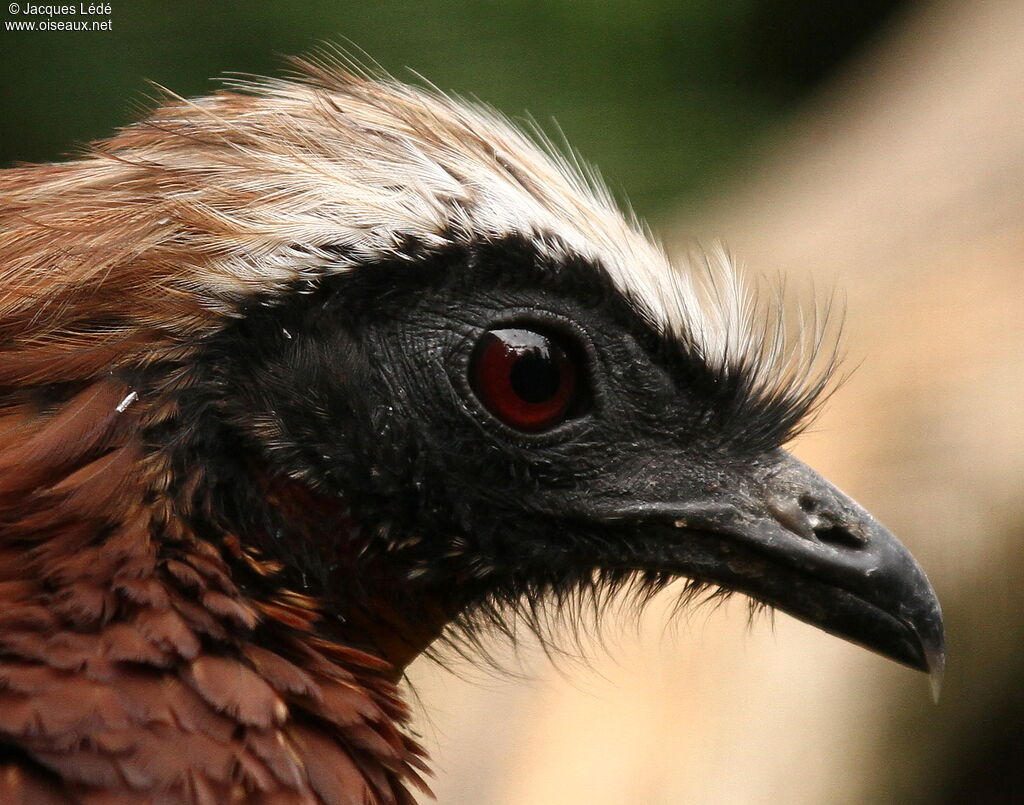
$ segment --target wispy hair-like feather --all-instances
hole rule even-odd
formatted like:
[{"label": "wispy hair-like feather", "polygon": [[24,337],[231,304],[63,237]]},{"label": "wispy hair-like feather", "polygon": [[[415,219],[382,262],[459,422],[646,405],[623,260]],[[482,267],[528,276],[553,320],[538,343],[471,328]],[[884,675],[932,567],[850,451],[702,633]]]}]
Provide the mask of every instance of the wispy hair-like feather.
[{"label": "wispy hair-like feather", "polygon": [[[272,299],[318,279],[384,260],[415,261],[428,251],[522,236],[544,257],[581,259],[600,267],[650,324],[704,362],[747,410],[765,409],[777,432],[793,433],[821,396],[836,368],[836,317],[829,305],[800,320],[782,294],[759,292],[719,246],[674,265],[633,214],[620,212],[594,170],[544,137],[533,139],[493,110],[347,64],[335,53],[295,61],[292,78],[228,78],[223,91],[193,101],[167,94],[166,103],[143,121],[96,145],[86,158],[48,167],[6,171],[1,176],[0,248],[11,257],[0,270],[0,281],[7,290],[0,311],[12,348],[0,355],[0,383],[54,381],[44,374],[89,375],[101,367],[146,364],[182,352],[197,338],[219,329],[255,298]],[[131,313],[120,302],[128,295],[135,302]]]}]

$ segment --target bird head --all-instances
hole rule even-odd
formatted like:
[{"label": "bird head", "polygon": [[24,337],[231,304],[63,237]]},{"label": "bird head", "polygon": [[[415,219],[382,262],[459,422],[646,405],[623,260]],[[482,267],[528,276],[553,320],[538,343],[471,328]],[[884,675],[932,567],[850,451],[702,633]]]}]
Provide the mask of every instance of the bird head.
[{"label": "bird head", "polygon": [[921,568],[902,545],[864,509],[782,448],[822,400],[837,363],[825,314],[793,323],[779,296],[752,292],[721,249],[677,266],[590,176],[484,109],[395,82],[307,62],[300,80],[235,81],[221,94],[196,101],[174,100],[74,164],[53,167],[45,183],[22,182],[21,204],[34,211],[25,262],[59,254],[62,275],[18,277],[31,304],[11,307],[21,351],[0,368],[0,381],[44,386],[60,399],[99,378],[123,390],[120,439],[137,445],[142,500],[162,506],[162,518],[232,557],[235,579],[246,595],[267,600],[291,592],[314,602],[326,629],[383,656],[398,671],[452,625],[466,628],[581,591],[633,585],[646,594],[679,577],[748,596],[917,669],[939,671],[943,654],[940,606]]}]

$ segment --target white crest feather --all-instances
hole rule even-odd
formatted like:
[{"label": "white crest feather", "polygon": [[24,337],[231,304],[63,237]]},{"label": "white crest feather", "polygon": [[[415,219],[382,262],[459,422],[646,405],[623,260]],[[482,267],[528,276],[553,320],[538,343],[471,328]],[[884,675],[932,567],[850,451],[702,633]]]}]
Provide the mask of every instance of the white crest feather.
[{"label": "white crest feather", "polygon": [[[89,187],[115,188],[124,198],[124,227],[135,227],[131,240],[108,235],[104,254],[83,247],[75,284],[117,269],[132,284],[119,243],[130,243],[150,260],[155,281],[195,297],[208,313],[234,316],[246,300],[285,291],[296,284],[385,259],[407,259],[410,241],[428,249],[520,236],[550,258],[577,257],[601,266],[616,286],[657,330],[679,341],[717,373],[739,379],[752,397],[793,409],[811,407],[836,359],[824,346],[826,326],[789,322],[782,299],[755,294],[742,280],[721,248],[675,266],[632,215],[623,215],[591,169],[555,151],[548,140],[537,143],[492,110],[378,75],[371,76],[327,61],[303,61],[298,79],[232,78],[224,91],[196,100],[174,98],[143,122],[98,145],[94,156],[69,165],[66,180],[55,165],[46,192],[53,196],[54,215],[92,222],[100,214],[89,206]],[[184,314],[183,324],[196,332],[207,327],[197,315]],[[22,191],[38,207],[41,188]],[[33,252],[24,261],[39,263]]]}]

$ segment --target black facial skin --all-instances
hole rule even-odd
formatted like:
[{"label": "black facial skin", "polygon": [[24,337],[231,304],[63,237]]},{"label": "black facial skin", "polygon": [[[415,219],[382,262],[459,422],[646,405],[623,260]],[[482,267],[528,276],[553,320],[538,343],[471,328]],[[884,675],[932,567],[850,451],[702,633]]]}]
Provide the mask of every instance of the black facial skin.
[{"label": "black facial skin", "polygon": [[[469,624],[475,612],[588,584],[613,583],[639,571],[652,587],[679,575],[737,590],[917,669],[941,672],[943,647],[940,608],[924,575],[907,551],[867,513],[779,447],[794,428],[795,413],[779,403],[755,400],[740,379],[720,377],[685,347],[662,339],[597,267],[578,261],[545,264],[525,242],[510,240],[425,256],[410,247],[410,259],[359,269],[316,284],[272,305],[254,304],[245,317],[208,345],[203,361],[207,378],[181,405],[198,434],[179,450],[179,468],[201,460],[210,470],[199,511],[217,513],[196,527],[234,532],[289,566],[289,583],[322,598],[344,619],[368,601],[383,602],[404,621],[415,620],[427,601]],[[586,398],[567,421],[542,434],[519,433],[493,417],[470,389],[469,367],[478,339],[489,329],[514,327],[554,334],[576,355]],[[267,498],[257,478],[290,477],[340,507],[301,530]]]}]

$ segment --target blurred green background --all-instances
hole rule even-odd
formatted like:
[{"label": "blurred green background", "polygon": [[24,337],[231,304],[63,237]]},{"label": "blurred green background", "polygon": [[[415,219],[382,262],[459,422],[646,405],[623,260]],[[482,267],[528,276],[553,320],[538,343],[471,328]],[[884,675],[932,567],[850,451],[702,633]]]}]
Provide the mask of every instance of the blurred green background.
[{"label": "blurred green background", "polygon": [[[628,197],[641,215],[656,220],[661,212],[698,199],[775,123],[857,50],[905,0],[637,0],[631,3],[605,0],[506,0],[500,4],[466,0],[363,0],[293,0],[289,2],[112,0],[112,32],[1,32],[2,98],[0,105],[0,163],[53,160],[141,115],[150,79],[187,97],[212,91],[211,78],[228,71],[271,73],[281,69],[281,55],[307,52],[324,41],[361,49],[403,79],[415,70],[443,89],[474,96],[514,116],[530,114],[557,139],[559,127],[587,160],[599,166],[615,193]],[[12,17],[6,4],[1,12],[5,21],[34,17]]]}]

